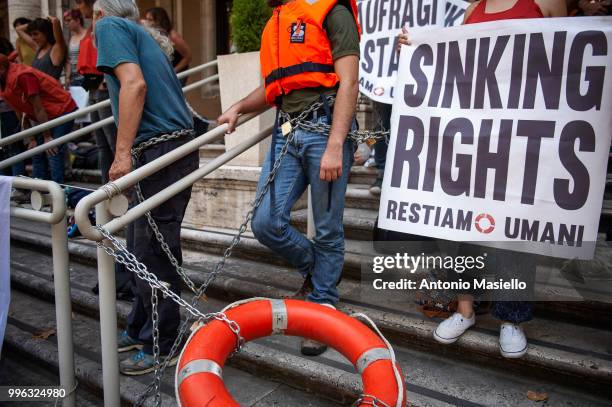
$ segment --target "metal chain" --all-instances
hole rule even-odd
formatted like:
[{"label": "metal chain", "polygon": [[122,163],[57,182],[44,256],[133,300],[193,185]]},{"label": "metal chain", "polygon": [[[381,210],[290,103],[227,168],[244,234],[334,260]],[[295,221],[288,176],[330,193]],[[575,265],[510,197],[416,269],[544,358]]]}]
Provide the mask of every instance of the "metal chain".
[{"label": "metal chain", "polygon": [[[240,350],[244,344],[244,340],[240,334],[240,328],[236,322],[229,320],[224,313],[203,314],[195,307],[214,279],[223,271],[227,259],[231,256],[234,249],[240,242],[242,236],[246,231],[256,209],[260,206],[274,179],[284,157],[287,153],[290,144],[294,138],[294,132],[290,132],[270,172],[262,189],[256,198],[238,231],[225,251],[223,256],[203,283],[196,291],[191,304],[186,303],[182,298],[168,288],[166,283],[159,281],[155,275],[147,271],[146,266],[138,261],[125,247],[121,242],[107,232],[100,226],[96,227],[105,238],[114,247],[110,247],[102,242],[97,243],[109,255],[115,258],[119,263],[124,264],[127,269],[149,284],[154,289],[158,289],[168,297],[186,309],[189,313],[181,325],[178,335],[163,363],[156,370],[156,379],[162,377],[165,370],[178,351],[180,346],[193,318],[200,319],[206,322],[214,318],[227,324],[237,338],[236,352]],[[159,393],[159,389],[154,382],[150,384],[134,405],[138,407],[142,405],[152,391]],[[163,141],[175,139],[181,136],[164,135],[146,142],[148,147]],[[144,149],[142,142],[134,153],[137,158]],[[310,111],[306,111],[298,117],[305,119]],[[319,109],[316,105],[311,111]]]},{"label": "metal chain", "polygon": [[154,137],[138,144],[135,148],[134,146],[131,151],[132,155],[138,158],[142,152],[146,149],[163,142],[174,140],[186,136],[191,135],[195,132],[191,129],[181,129],[183,130],[176,131],[172,133],[164,134],[160,136]]},{"label": "metal chain", "polygon": [[352,407],[356,407],[362,405],[360,404],[370,405],[374,407],[390,407],[390,406],[381,400],[376,397],[372,395],[364,394],[362,394],[352,405]]},{"label": "metal chain", "polygon": [[158,302],[158,294],[157,289],[153,288],[152,289],[151,299],[152,307],[153,341],[153,352],[155,364],[154,380],[155,396],[155,407],[161,407],[161,395],[160,390],[161,380],[161,376],[159,368],[160,366],[160,358],[159,335],[159,325]]},{"label": "metal chain", "polygon": [[[285,122],[290,122],[293,127],[299,127],[306,131],[321,134],[328,135],[332,127],[326,123],[314,123],[308,120],[307,119],[310,114],[324,107],[325,103],[321,101],[317,101],[311,105],[297,116],[298,117],[293,118],[288,114],[284,112],[281,112],[281,116]],[[359,144],[372,140],[372,141],[383,140],[388,142],[389,130],[353,130],[348,133],[348,138]],[[332,105],[335,100],[335,96],[327,96],[327,104]]]},{"label": "metal chain", "polygon": [[209,124],[207,125],[212,125],[216,124],[216,121],[209,120],[198,113],[193,106],[186,101],[185,102],[186,104],[189,109],[194,117],[200,121]]},{"label": "metal chain", "polygon": [[[188,276],[183,268],[173,254],[163,235],[160,231],[155,221],[152,216],[150,211],[146,211],[145,216],[149,225],[152,230],[155,237],[170,262],[186,285],[188,286],[193,293],[197,293],[197,288],[195,284]],[[144,198],[139,183],[136,183],[135,189],[139,203],[143,202]]]},{"label": "metal chain", "polygon": [[128,271],[135,273],[137,277],[147,282],[152,289],[157,288],[167,297],[176,302],[187,310],[192,315],[197,318],[208,319],[213,314],[204,314],[181,298],[180,296],[171,290],[169,284],[159,280],[155,274],[148,272],[147,268],[144,264],[137,260],[135,256],[127,250],[123,244],[113,236],[107,232],[104,228],[99,225],[95,227],[113,247],[110,247],[102,242],[98,242],[98,246],[102,248],[107,254],[115,259],[119,263],[124,265]]},{"label": "metal chain", "polygon": [[[284,157],[287,153],[290,145],[295,137],[293,130],[288,134],[285,142],[260,192],[257,196],[239,229],[237,234],[233,237],[232,241],[224,252],[223,256],[215,266],[207,278],[199,288],[192,300],[192,305],[195,306],[212,282],[224,269],[226,261],[231,256],[234,249],[240,242],[242,236],[246,231],[255,211],[260,205],[269,190]],[[160,370],[163,374],[171,359],[176,355],[183,340],[193,321],[191,316],[187,314],[187,318],[182,322],[176,339],[172,346],[170,351]],[[240,334],[240,327],[233,321],[231,321],[221,312],[221,318],[226,317],[222,319],[236,335],[238,341],[234,352],[238,352],[244,344],[244,340]],[[136,402],[135,407],[140,407],[147,398],[150,392],[154,390],[154,386],[150,384]],[[310,112],[319,109],[316,107],[310,111],[306,111],[297,118],[305,118]]]},{"label": "metal chain", "polygon": [[[148,222],[155,234],[156,238],[181,277],[195,294],[190,305],[169,288],[168,284],[158,280],[157,276],[147,271],[146,266],[140,262],[115,238],[107,232],[100,225],[96,227],[105,238],[111,243],[114,249],[101,242],[97,244],[128,269],[150,285],[156,296],[158,290],[187,310],[188,314],[180,327],[179,332],[164,362],[160,364],[158,355],[156,359],[155,379],[138,398],[135,407],[140,407],[149,396],[150,392],[155,391],[156,403],[160,398],[159,384],[166,369],[178,351],[180,345],[194,318],[207,322],[212,319],[216,319],[226,323],[237,339],[235,352],[239,351],[244,344],[244,339],[240,334],[240,327],[235,321],[229,320],[224,313],[216,313],[204,314],[195,307],[215,278],[223,271],[227,260],[232,254],[234,249],[240,242],[242,236],[246,231],[257,209],[262,203],[274,180],[282,161],[295,137],[295,129],[301,128],[307,131],[325,134],[329,134],[331,127],[325,124],[312,123],[307,120],[310,114],[324,106],[324,102],[315,102],[293,119],[281,111],[284,119],[292,124],[292,130],[287,135],[286,140],[268,175],[265,183],[247,213],[243,222],[219,261],[200,287],[195,291],[195,285],[187,276],[184,270],[175,259],[151,216],[147,213]],[[132,152],[135,160],[147,148],[159,143],[179,138],[191,130],[174,133],[153,138],[138,145]],[[388,132],[379,131],[375,132],[359,131],[352,131],[349,135],[353,141],[362,142],[371,139],[380,139],[386,137]],[[140,201],[144,200],[138,184],[136,190]],[[158,329],[154,329],[154,344],[159,335]],[[328,97],[328,103],[333,103],[334,97]],[[190,107],[195,116],[199,118],[194,109]]]}]

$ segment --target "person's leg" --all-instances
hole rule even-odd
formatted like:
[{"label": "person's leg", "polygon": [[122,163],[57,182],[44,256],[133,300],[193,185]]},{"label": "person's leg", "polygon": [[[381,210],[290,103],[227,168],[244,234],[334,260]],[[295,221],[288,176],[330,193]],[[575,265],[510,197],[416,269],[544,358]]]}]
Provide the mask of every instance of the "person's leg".
[{"label": "person's leg", "polygon": [[[11,112],[0,113],[0,138],[7,137],[8,129],[8,120],[6,117],[7,113]],[[9,150],[9,146],[0,147],[0,161],[7,159],[12,155]],[[6,168],[4,169],[0,169],[0,175],[5,176],[10,176],[12,173],[10,168]]]},{"label": "person's leg", "polygon": [[[154,273],[160,280],[169,284],[171,290],[180,295],[180,278],[156,239],[145,217],[134,223],[134,254],[147,268],[149,272]],[[182,255],[180,243],[180,228],[191,193],[190,187],[153,210],[151,214],[176,260],[182,265]],[[198,168],[198,153],[193,153],[139,183],[145,200]],[[179,306],[169,298],[163,298],[162,292],[158,292],[159,305],[158,310],[159,317],[160,351],[162,355],[167,354],[176,337],[180,321]],[[137,295],[139,299],[135,305],[143,308],[134,310],[134,323],[142,326],[138,334],[138,339],[144,344],[143,351],[148,354],[152,354],[152,320],[151,289],[147,283],[137,279]],[[185,140],[162,143],[143,152],[141,160],[137,163],[137,168],[145,164],[181,145]],[[130,337],[137,327],[130,327]],[[142,323],[142,314],[146,315],[146,322]]]},{"label": "person's leg", "polygon": [[[34,178],[48,180],[46,179],[50,179],[49,174],[49,167],[46,153],[42,153],[32,157],[33,175]],[[39,135],[35,136],[37,144],[37,146],[44,144],[43,136]]]},{"label": "person's leg", "polygon": [[529,253],[518,253],[507,250],[497,249],[496,253],[497,267],[497,277],[508,281],[512,278],[516,278],[526,283],[528,287],[526,292],[518,292],[511,290],[501,290],[496,292],[495,299],[491,312],[492,316],[501,321],[499,344],[502,356],[509,358],[516,358],[521,357],[527,352],[527,339],[520,324],[533,319],[533,302],[530,301],[533,294],[535,279],[537,256]]},{"label": "person's leg", "polygon": [[[19,132],[21,127],[16,114],[12,111],[1,113],[2,131],[2,137],[7,137]],[[25,151],[25,147],[22,141],[17,141],[4,148],[8,150],[9,156],[15,156]],[[6,169],[5,171],[6,175],[18,176],[25,175],[25,164],[23,161],[12,166],[10,170]]]},{"label": "person's leg", "polygon": [[337,303],[339,298],[336,286],[340,279],[344,262],[344,250],[345,246],[343,224],[343,219],[345,196],[352,163],[353,151],[353,143],[347,140],[343,147],[343,154],[342,173],[341,177],[331,183],[320,180],[320,162],[327,146],[328,139],[327,135],[311,134],[304,136],[304,156],[308,177],[312,190],[312,207],[316,232],[314,240],[315,261],[312,276],[313,292],[308,296],[308,300],[314,302],[333,305]]},{"label": "person's leg", "polygon": [[[316,230],[313,247],[315,260],[312,275],[312,292],[307,296],[307,300],[332,307],[337,303],[339,298],[337,286],[341,277],[344,261],[344,238],[343,223],[344,201],[354,153],[353,143],[348,140],[344,143],[343,151],[342,174],[340,178],[330,183],[320,179],[320,163],[328,143],[328,136],[314,133],[304,133],[299,140],[299,147],[312,193],[312,208]],[[308,356],[318,356],[328,348],[325,344],[305,338],[301,343],[301,353]],[[319,123],[327,122],[327,117],[318,118]]]},{"label": "person's leg", "polygon": [[[471,327],[475,324],[474,297],[479,295],[479,292],[473,289],[459,290],[454,292],[457,296],[457,311],[439,324],[433,332],[433,336],[436,341],[443,344],[450,344],[455,342]],[[482,253],[483,248],[468,243],[444,241],[437,244],[444,250],[446,255],[453,257],[476,257]],[[456,270],[449,270],[447,274],[447,280],[452,282],[461,279],[469,281],[477,276],[468,270],[464,270],[460,273]]]},{"label": "person's leg", "polygon": [[[381,191],[385,168],[388,145],[386,140],[378,140],[374,146],[375,163],[377,167],[377,178],[370,188],[370,192],[375,195],[380,195]],[[390,124],[392,105],[376,102],[374,102],[374,112],[377,123],[376,128],[377,130],[388,131],[390,130]]]},{"label": "person's leg", "polygon": [[[65,159],[66,149],[64,144],[57,148],[57,153],[48,157],[52,180],[60,184],[64,183],[65,169]],[[74,124],[74,120],[71,120],[52,129],[51,132],[54,139],[60,138],[72,131]]]},{"label": "person's leg", "polygon": [[[306,178],[298,152],[299,144],[297,140],[302,131],[296,130],[296,141],[290,146],[289,151],[283,159],[277,172],[273,184],[265,195],[261,204],[255,211],[252,222],[252,229],[255,236],[259,241],[287,260],[292,266],[296,268],[305,279],[311,271],[314,261],[313,245],[307,238],[290,224],[290,211],[294,204],[302,195],[306,188]],[[264,163],[257,190],[257,196],[261,193],[266,183],[272,165],[269,153]],[[275,138],[275,158],[278,158],[286,139],[279,134]],[[274,193],[270,193],[272,188]]]}]

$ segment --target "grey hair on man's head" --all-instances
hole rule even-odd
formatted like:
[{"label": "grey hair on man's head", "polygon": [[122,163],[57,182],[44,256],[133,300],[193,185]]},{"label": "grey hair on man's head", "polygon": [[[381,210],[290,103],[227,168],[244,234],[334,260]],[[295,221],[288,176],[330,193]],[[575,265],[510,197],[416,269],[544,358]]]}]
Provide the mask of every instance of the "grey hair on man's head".
[{"label": "grey hair on man's head", "polygon": [[136,5],[134,0],[98,0],[95,6],[99,6],[106,16],[112,16],[124,18],[136,21],[138,21],[140,17],[138,6]]},{"label": "grey hair on man's head", "polygon": [[[139,19],[139,9],[133,0],[98,0],[94,7],[99,7],[103,12],[105,16],[111,16],[129,19],[134,21],[140,24]],[[147,27],[144,27],[147,31],[159,45],[166,56],[171,59],[174,52],[174,47],[168,36],[162,34],[159,30]]]}]

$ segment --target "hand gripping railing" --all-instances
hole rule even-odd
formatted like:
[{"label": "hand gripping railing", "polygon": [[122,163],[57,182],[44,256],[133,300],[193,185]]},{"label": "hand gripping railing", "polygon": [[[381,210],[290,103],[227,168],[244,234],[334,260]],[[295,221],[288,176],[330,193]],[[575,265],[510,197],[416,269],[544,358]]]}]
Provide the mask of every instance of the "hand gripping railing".
[{"label": "hand gripping railing", "polygon": [[[58,147],[72,141],[80,138],[98,129],[110,124],[114,123],[114,119],[110,117],[89,125],[46,143],[38,146],[0,162],[0,169],[7,168],[15,164],[43,153],[51,148]],[[0,139],[0,147],[50,129],[93,111],[109,105],[111,101],[107,100],[69,114],[59,117],[50,121],[5,138]],[[183,88],[184,93],[201,87],[207,84],[218,80],[219,76],[216,74],[188,85]],[[180,77],[187,75],[191,72],[198,72],[216,65],[216,60],[183,72],[178,75]]]},{"label": "hand gripping railing", "polygon": [[[64,190],[57,184],[53,182],[23,178],[13,178],[12,187],[32,191],[32,209],[12,206],[9,211],[12,217],[50,224],[52,229],[52,247],[56,318],[56,328],[60,382],[61,387],[66,390],[66,395],[62,402],[63,407],[74,407],[76,398],[76,386],[73,350],[72,318],[70,284],[68,261],[68,247],[66,223],[66,210]],[[51,207],[51,212],[41,211],[47,205]]]},{"label": "hand gripping railing", "polygon": [[[113,220],[109,210],[109,196],[125,191],[147,177],[188,155],[203,146],[223,137],[227,130],[227,125],[221,125],[187,143],[133,171],[112,183],[113,188],[109,188],[109,184],[84,197],[78,204],[75,211],[75,219],[80,231],[84,237],[93,241],[100,241],[104,238],[91,223],[88,215],[91,209],[95,207],[97,225],[103,225],[107,232],[114,234],[132,222],[158,206],[269,136],[272,131],[272,126],[246,139],[240,144],[214,159],[190,174],[133,207]],[[114,268],[112,258],[100,246],[97,253],[98,267],[100,314],[104,399],[104,407],[114,407],[120,405],[118,359],[116,334],[117,330]],[[237,123],[241,124],[259,115],[259,113],[241,116]]]},{"label": "hand gripping railing", "polygon": [[[58,117],[49,121],[4,138],[0,139],[0,147],[10,144],[41,133],[42,132],[53,128],[77,118],[82,117],[90,113],[110,106],[110,100],[107,99],[69,114]],[[177,74],[178,79],[182,79],[186,77],[203,71],[216,65],[218,61],[214,60],[182,72]],[[186,92],[201,86],[209,82],[202,80],[185,87],[184,90]],[[89,129],[89,132],[98,128],[103,126]],[[112,122],[108,121],[105,125]]]}]

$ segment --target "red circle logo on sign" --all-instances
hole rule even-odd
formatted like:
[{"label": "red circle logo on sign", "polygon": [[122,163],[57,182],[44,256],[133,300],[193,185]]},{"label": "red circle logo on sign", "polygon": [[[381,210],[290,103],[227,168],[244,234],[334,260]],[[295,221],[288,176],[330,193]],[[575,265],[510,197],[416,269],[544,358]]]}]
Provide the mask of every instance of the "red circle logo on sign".
[{"label": "red circle logo on sign", "polygon": [[482,213],[477,215],[475,219],[475,226],[479,233],[488,234],[492,232],[495,228],[495,222],[494,218],[490,215],[486,213]]}]

